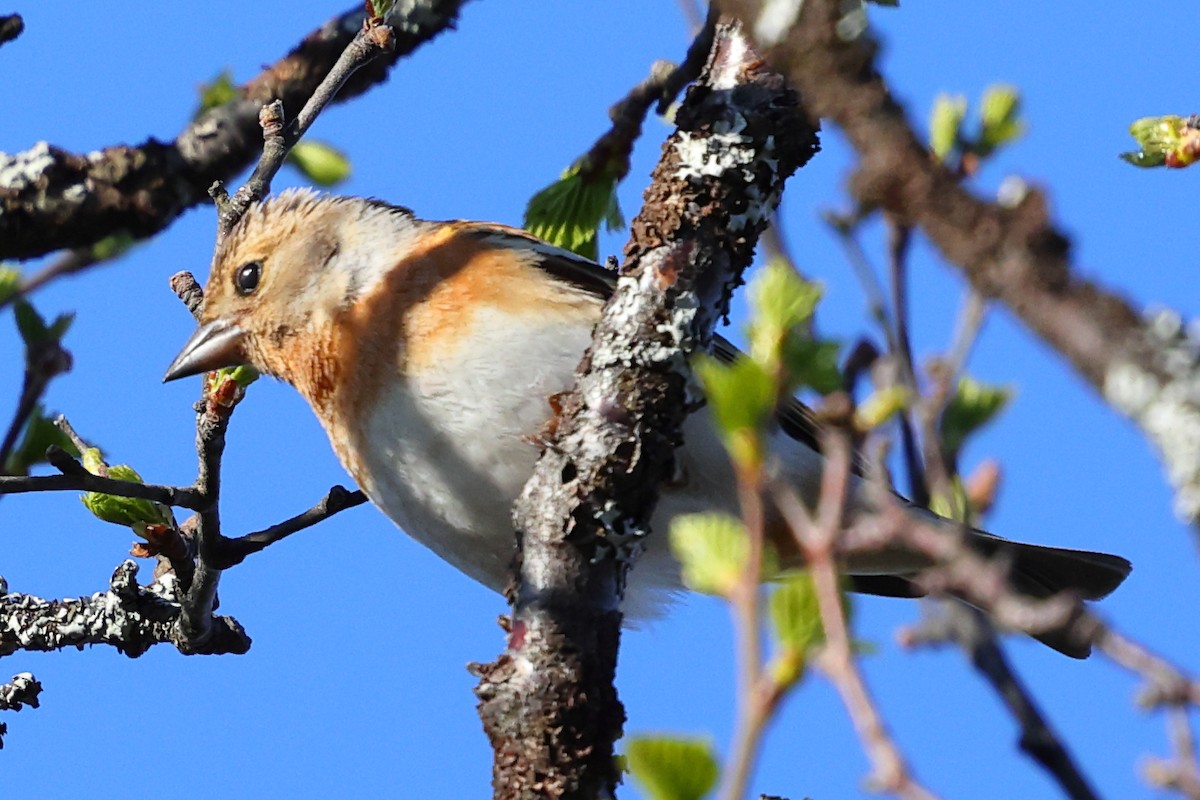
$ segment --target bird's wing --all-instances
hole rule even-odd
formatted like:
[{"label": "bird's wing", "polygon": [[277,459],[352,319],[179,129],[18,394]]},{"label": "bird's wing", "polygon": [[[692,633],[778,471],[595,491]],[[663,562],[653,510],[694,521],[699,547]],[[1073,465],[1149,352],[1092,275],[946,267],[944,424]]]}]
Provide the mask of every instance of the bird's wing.
[{"label": "bird's wing", "polygon": [[[523,230],[499,224],[470,223],[480,235],[501,246],[516,247],[525,250],[531,250],[542,257],[535,263],[554,277],[606,300],[614,291],[618,277],[617,273],[575,253],[545,242]],[[788,398],[780,406],[776,416],[780,429],[789,436],[817,452],[821,452],[820,427],[811,409],[796,398]],[[732,363],[741,353],[730,341],[715,334],[711,353],[721,362]]]}]

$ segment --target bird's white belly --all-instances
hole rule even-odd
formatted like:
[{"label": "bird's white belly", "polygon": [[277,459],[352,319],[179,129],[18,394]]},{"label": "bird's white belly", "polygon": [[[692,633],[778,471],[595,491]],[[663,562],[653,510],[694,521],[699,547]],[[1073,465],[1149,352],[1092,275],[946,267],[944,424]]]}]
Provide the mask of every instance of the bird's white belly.
[{"label": "bird's white belly", "polygon": [[[540,449],[534,440],[552,413],[549,398],[573,385],[573,371],[591,340],[592,327],[532,319],[516,319],[494,309],[477,312],[473,330],[456,349],[443,354],[434,366],[394,382],[379,399],[361,431],[358,469],[351,470],[368,496],[404,531],[472,578],[499,592],[507,585],[516,541],[511,521],[511,506],[531,474]],[[662,492],[646,548],[630,577],[624,611],[633,618],[655,614],[669,594],[681,588],[678,565],[670,551],[667,538],[670,519],[678,514],[715,509],[738,515],[733,470],[706,412],[692,414],[684,425],[684,447],[678,455],[683,483]],[[784,471],[806,495],[814,492],[821,462],[819,455],[781,433],[773,443]]]},{"label": "bird's white belly", "polygon": [[[512,504],[531,474],[540,449],[531,438],[540,432],[551,413],[549,397],[570,387],[574,369],[591,339],[590,327],[534,324],[523,338],[512,319],[489,329],[506,331],[505,338],[468,337],[470,344],[444,356],[437,368],[396,383],[382,396],[363,428],[364,454],[357,477],[366,494],[404,531],[466,574],[498,592],[507,584],[515,545],[511,516]],[[687,485],[664,494],[652,524],[654,532],[630,579],[625,610],[632,617],[653,615],[670,593],[680,588],[678,567],[667,546],[668,519],[679,513],[718,508],[737,513],[731,469],[704,412],[692,416],[685,427],[686,454],[683,467]]]}]

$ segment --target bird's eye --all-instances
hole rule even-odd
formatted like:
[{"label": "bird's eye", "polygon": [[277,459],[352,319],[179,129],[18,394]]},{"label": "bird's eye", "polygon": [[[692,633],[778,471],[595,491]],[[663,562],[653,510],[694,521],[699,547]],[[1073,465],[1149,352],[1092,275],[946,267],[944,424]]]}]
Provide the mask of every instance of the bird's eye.
[{"label": "bird's eye", "polygon": [[245,296],[253,293],[257,288],[261,277],[262,267],[261,263],[257,261],[252,261],[245,264],[238,269],[234,276],[234,283],[236,291],[241,295]]}]

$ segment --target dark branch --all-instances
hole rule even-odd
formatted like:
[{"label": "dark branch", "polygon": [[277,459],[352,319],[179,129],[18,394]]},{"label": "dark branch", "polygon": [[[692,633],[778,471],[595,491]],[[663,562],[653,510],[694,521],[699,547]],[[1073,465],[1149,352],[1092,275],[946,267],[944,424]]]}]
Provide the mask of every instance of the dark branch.
[{"label": "dark branch", "polygon": [[1029,690],[1017,675],[997,642],[985,615],[979,610],[960,603],[945,603],[943,614],[929,619],[907,634],[906,643],[910,645],[951,641],[960,645],[970,658],[973,665],[994,689],[1020,727],[1019,747],[1046,770],[1072,800],[1094,800],[1098,795],[1042,712]]},{"label": "dark branch", "polygon": [[221,541],[217,562],[213,565],[219,569],[227,569],[240,563],[248,556],[258,552],[298,531],[308,528],[340,512],[367,502],[367,496],[361,491],[350,491],[338,485],[331,488],[325,497],[317,504],[308,510],[292,518],[263,530],[234,538],[226,538]]},{"label": "dark branch", "polygon": [[0,16],[0,46],[14,40],[21,35],[24,30],[24,25],[23,18],[17,14]]},{"label": "dark branch", "polygon": [[210,501],[195,487],[180,487],[150,484],[143,484],[97,476],[86,472],[81,473],[75,472],[69,474],[42,476],[0,476],[0,495],[50,491],[66,491],[75,490],[97,492],[125,497],[153,500],[171,506],[199,510],[206,507]]},{"label": "dark branch", "polygon": [[[290,53],[243,87],[237,99],[204,113],[168,144],[152,139],[136,147],[120,145],[102,149],[98,158],[72,153],[44,143],[18,154],[0,156],[0,165],[8,178],[0,190],[0,258],[31,258],[61,249],[87,247],[120,230],[140,239],[161,231],[185,210],[207,200],[212,182],[229,180],[260,156],[262,138],[257,116],[263,104],[279,99],[286,108],[301,108],[360,29],[365,16],[360,5],[315,30]],[[464,0],[412,0],[399,4],[386,21],[396,30],[394,51],[355,74],[338,96],[344,101],[385,80],[392,65],[454,24]]]}]

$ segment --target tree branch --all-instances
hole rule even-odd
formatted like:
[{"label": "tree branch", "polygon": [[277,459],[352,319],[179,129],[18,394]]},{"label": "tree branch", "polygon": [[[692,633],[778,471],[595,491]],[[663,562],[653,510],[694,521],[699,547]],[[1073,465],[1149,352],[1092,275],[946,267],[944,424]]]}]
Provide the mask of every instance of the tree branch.
[{"label": "tree branch", "polygon": [[320,502],[301,514],[265,529],[235,538],[222,538],[215,566],[220,569],[227,569],[240,563],[248,556],[258,552],[298,531],[311,527],[340,512],[367,502],[367,496],[361,491],[350,491],[339,485],[334,485]]},{"label": "tree branch", "polygon": [[181,609],[175,598],[176,588],[174,575],[163,576],[147,587],[137,586],[138,565],[128,559],[114,571],[108,590],[75,600],[47,600],[19,593],[7,594],[0,598],[0,657],[21,650],[46,651],[100,644],[109,645],[131,657],[138,657],[154,644],[171,643],[185,652],[224,653],[242,654],[248,650],[251,641],[236,621],[228,617],[214,617],[211,634],[202,650],[181,648],[177,625]]},{"label": "tree branch", "polygon": [[17,14],[0,16],[0,46],[14,40],[21,35],[24,30],[24,22],[22,17]]},{"label": "tree branch", "polygon": [[[151,139],[139,146],[116,145],[92,155],[71,153],[44,142],[16,155],[0,154],[0,259],[27,259],[65,248],[87,247],[119,230],[143,239],[163,229],[187,209],[207,200],[212,182],[229,180],[259,157],[262,139],[257,117],[263,104],[279,99],[286,110],[302,107],[362,26],[364,15],[360,4],[312,32],[293,51],[244,86],[236,100],[205,112],[169,143]],[[395,50],[359,72],[345,85],[338,99],[347,100],[386,79],[390,66],[453,25],[465,0],[400,0],[386,20],[396,31]]]},{"label": "tree branch", "polygon": [[494,749],[493,785],[496,798],[609,796],[618,781],[611,750],[624,716],[612,684],[620,627],[619,607],[626,571],[646,533],[659,482],[665,477],[689,405],[687,353],[706,344],[775,205],[785,179],[816,151],[815,130],[780,77],[768,72],[734,27],[724,24],[716,34],[713,52],[700,83],[691,89],[677,114],[678,129],[668,142],[633,228],[621,280],[577,375],[577,383],[547,435],[552,440],[513,510],[522,550],[519,581],[510,594],[514,611],[506,653],[494,664],[478,667],[481,717]]},{"label": "tree branch", "polygon": [[269,195],[271,181],[285,161],[290,151],[303,136],[326,106],[330,104],[355,73],[394,48],[396,38],[392,29],[379,18],[369,16],[355,36],[346,46],[329,72],[306,101],[297,116],[286,122],[284,104],[278,99],[260,109],[259,121],[263,132],[264,144],[262,154],[251,176],[231,198],[227,198],[222,188],[215,184],[210,190],[218,206],[218,243],[226,235],[251,205]]},{"label": "tree branch", "polygon": [[1068,238],[1050,222],[1045,197],[1031,190],[1013,208],[981,200],[959,185],[957,176],[932,159],[874,65],[875,45],[864,36],[845,38],[839,30],[840,6],[838,0],[806,0],[793,20],[764,14],[759,0],[722,0],[721,5],[744,20],[773,63],[784,70],[817,116],[833,120],[843,130],[860,158],[850,189],[862,206],[883,208],[903,223],[919,226],[948,261],[959,266],[967,280],[986,297],[1002,300],[1028,327],[1055,349],[1115,408],[1133,420],[1156,447],[1175,492],[1175,513],[1195,524],[1200,518],[1200,347],[1174,312],[1165,311],[1145,319],[1122,297],[1072,273]]},{"label": "tree branch", "polygon": [[180,487],[139,483],[97,476],[86,472],[41,476],[0,476],[0,495],[48,491],[66,491],[75,490],[104,493],[118,496],[151,500],[171,506],[197,510],[207,507],[209,500],[196,487]]}]

